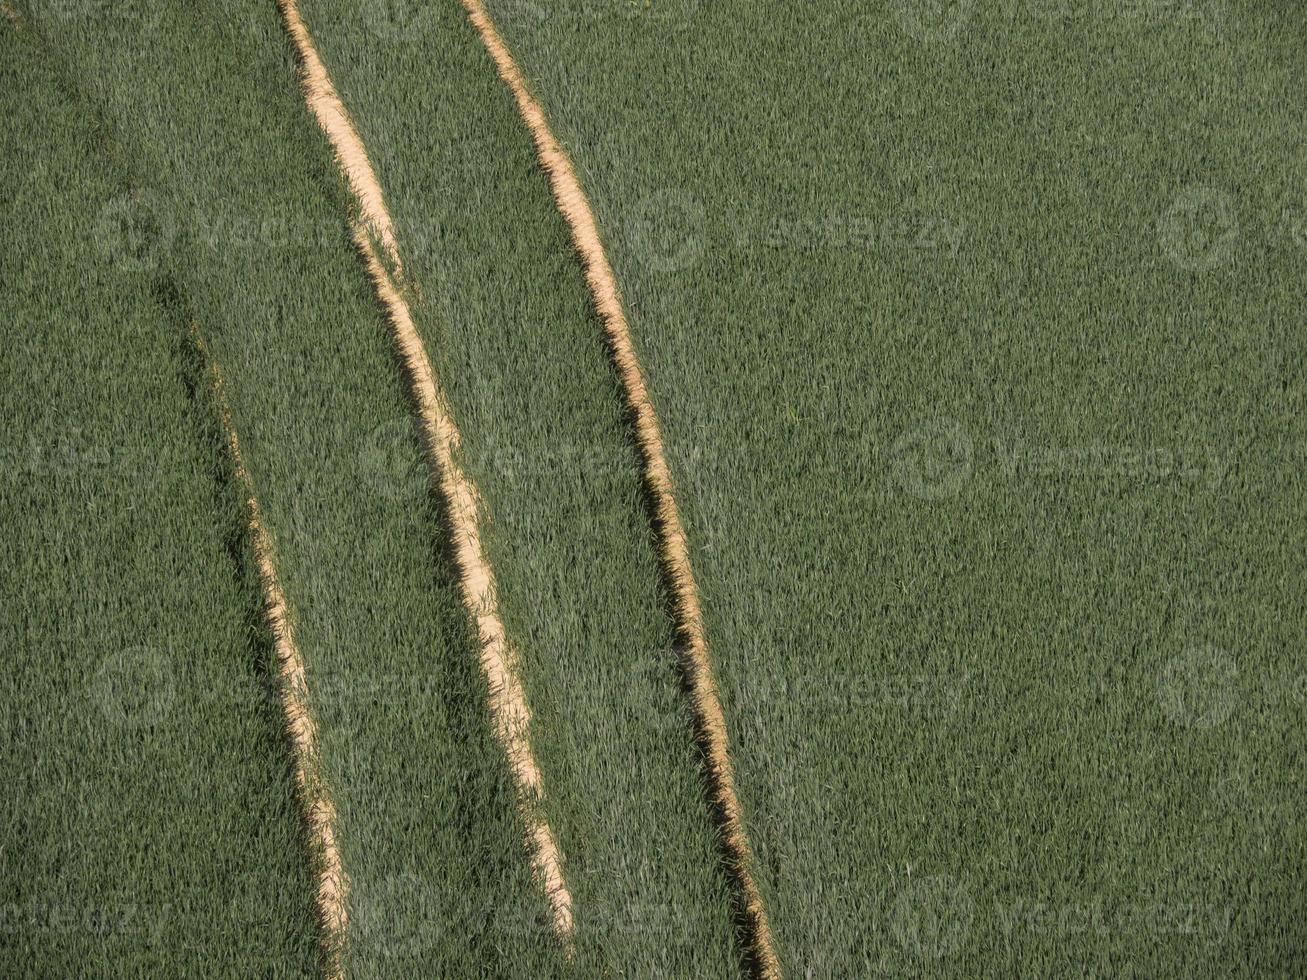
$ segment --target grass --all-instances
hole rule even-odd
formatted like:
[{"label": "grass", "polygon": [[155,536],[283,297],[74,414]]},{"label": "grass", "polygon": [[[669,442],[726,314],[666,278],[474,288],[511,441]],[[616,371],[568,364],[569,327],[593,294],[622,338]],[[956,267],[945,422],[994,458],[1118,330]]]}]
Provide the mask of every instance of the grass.
[{"label": "grass", "polygon": [[349,975],[391,975],[423,965],[437,973],[465,976],[502,957],[506,969],[547,976],[559,958],[553,949],[526,941],[545,912],[531,883],[503,761],[487,727],[474,651],[442,548],[443,533],[422,478],[418,448],[385,326],[349,245],[346,200],[325,145],[296,90],[294,64],[274,9],[251,3],[220,19],[180,4],[166,5],[148,25],[107,14],[98,21],[73,20],[40,36],[106,121],[105,140],[141,184],[154,219],[139,216],[144,229],[159,228],[151,258],[171,271],[226,375],[233,418],[274,540],[308,675],[309,701],[318,721],[322,771],[339,809],[338,838],[344,869],[351,879]]},{"label": "grass", "polygon": [[486,499],[485,548],[498,579],[502,615],[521,655],[521,672],[533,713],[532,740],[547,787],[546,813],[564,852],[576,918],[576,969],[597,974],[729,973],[735,961],[726,884],[719,872],[688,721],[681,715],[669,621],[661,609],[656,565],[639,499],[639,479],[617,388],[561,221],[534,167],[532,145],[481,47],[457,8],[427,7],[412,33],[397,34],[373,12],[316,0],[301,6],[320,53],[352,115],[385,189],[407,275],[421,286],[414,312],[461,430],[464,466]]},{"label": "grass", "polygon": [[[487,1],[589,192],[660,417],[698,582],[760,885],[786,973],[794,976],[1295,975],[1304,972],[1303,679],[1307,395],[1301,309],[1307,262],[1298,49],[1307,17],[1286,4],[915,3],[808,5]],[[297,629],[350,891],[349,975],[737,975],[742,957],[682,694],[630,425],[582,275],[510,97],[456,2],[406,5],[303,0],[304,15],[386,188],[415,316],[463,437],[459,460],[484,496],[483,539],[533,714],[532,735],[574,902],[577,953],[569,965],[552,945],[453,571],[449,529],[427,486],[404,381],[350,239],[351,198],[296,87],[294,59],[273,3],[200,6],[170,0],[154,7],[17,4],[22,34],[0,27],[6,139],[4,294],[15,337],[0,356],[7,413],[5,626],[18,659],[1,684],[17,806],[0,841],[3,972],[315,972],[310,879],[274,702],[259,694],[269,652],[235,502],[217,467],[219,435],[190,392],[185,323],[198,319],[218,361]],[[100,677],[118,651],[140,651],[122,683]]]},{"label": "grass", "polygon": [[0,861],[0,971],[8,975],[168,973],[313,974],[317,955],[309,878],[298,839],[290,776],[267,683],[267,645],[258,627],[258,591],[243,569],[236,501],[221,477],[219,439],[199,400],[183,322],[162,298],[160,282],[129,271],[133,255],[104,253],[105,203],[124,200],[85,115],[60,84],[33,39],[0,31],[0,98],[14,149],[3,156],[3,222],[10,234],[2,271],[13,338],[0,357],[0,401],[7,421],[4,478],[0,485],[10,557],[1,580],[6,669],[0,690],[4,710],[6,811]]},{"label": "grass", "polygon": [[1173,8],[1127,18],[1090,4],[1060,14],[1014,5],[959,5],[957,32],[847,5],[827,9],[675,4],[643,14],[566,3],[539,13],[489,2],[584,175],[609,246],[670,446],[688,460],[676,469],[769,910],[789,973],[1273,972],[1301,962],[1302,929],[1285,911],[1301,903],[1301,665],[1301,603],[1303,395],[1300,293],[1307,257],[1282,216],[1301,206],[1303,160],[1283,134],[1303,108],[1285,39],[1301,29],[1300,13],[1232,3],[1219,29]]}]

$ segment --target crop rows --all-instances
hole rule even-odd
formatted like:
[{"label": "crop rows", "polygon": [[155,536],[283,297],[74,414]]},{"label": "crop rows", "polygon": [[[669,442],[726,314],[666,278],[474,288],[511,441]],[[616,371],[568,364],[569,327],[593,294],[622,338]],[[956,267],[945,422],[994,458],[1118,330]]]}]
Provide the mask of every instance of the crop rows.
[{"label": "crop rows", "polygon": [[9,2],[0,5],[5,314],[14,329],[0,357],[7,564],[3,588],[6,827],[0,835],[0,974],[409,976],[1286,975],[1303,972],[1302,664],[1307,513],[1302,122],[1307,100],[1295,76],[1307,14],[1263,5],[932,3],[765,5],[732,2],[236,0],[229,4]]}]

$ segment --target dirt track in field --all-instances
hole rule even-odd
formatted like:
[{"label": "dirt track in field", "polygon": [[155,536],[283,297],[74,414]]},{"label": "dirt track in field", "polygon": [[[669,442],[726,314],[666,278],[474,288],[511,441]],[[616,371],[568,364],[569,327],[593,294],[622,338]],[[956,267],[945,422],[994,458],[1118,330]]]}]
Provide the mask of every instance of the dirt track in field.
[{"label": "dirt track in field", "polygon": [[660,429],[634,347],[616,281],[604,249],[595,218],[569,158],[550,129],[543,108],[530,91],[520,69],[480,0],[460,0],[502,79],[515,98],[520,115],[531,134],[556,203],[570,228],[573,244],[582,261],[589,290],[604,326],[607,343],[634,425],[646,491],[650,501],[662,573],[671,594],[683,670],[696,723],[696,736],[703,754],[713,813],[719,827],[724,853],[737,895],[738,914],[745,933],[745,953],[756,976],[780,977],[780,969],[760,891],[754,877],[752,852],[744,826],[729,755],[727,731],[704,632],[699,596],[690,561],[684,529],[675,498]]},{"label": "dirt track in field", "polygon": [[370,232],[375,236],[396,273],[402,270],[391,218],[385,204],[382,190],[364,146],[319,56],[294,0],[278,0],[278,6],[301,63],[300,80],[304,97],[320,126],[328,136],[339,165],[359,206],[362,219]]},{"label": "dirt track in field", "polygon": [[563,872],[563,858],[551,828],[539,813],[544,794],[542,777],[529,741],[530,712],[517,668],[517,656],[508,641],[499,611],[495,580],[483,551],[479,529],[478,492],[453,456],[461,439],[435,378],[402,288],[404,282],[398,248],[382,191],[364,147],[313,44],[294,0],[278,0],[278,5],[300,61],[300,79],[305,100],[331,144],[338,163],[358,201],[361,213],[352,231],[355,246],[391,329],[393,342],[407,378],[432,484],[438,491],[453,530],[451,543],[463,605],[476,624],[480,645],[479,662],[488,687],[488,708],[495,734],[509,761],[535,875],[550,906],[554,936],[569,950],[573,926],[572,901]]},{"label": "dirt track in field", "polygon": [[272,535],[264,522],[227,402],[222,373],[217,363],[212,360],[197,326],[192,324],[191,337],[207,371],[232,469],[244,506],[244,515],[263,601],[265,622],[273,639],[276,656],[279,697],[285,733],[291,745],[301,816],[311,843],[316,889],[315,908],[322,933],[327,980],[335,980],[342,975],[340,956],[347,923],[345,900],[348,887],[336,842],[334,805],[319,772],[316,730],[309,709],[309,695],[305,664],[295,640],[287,602],[278,578]]}]

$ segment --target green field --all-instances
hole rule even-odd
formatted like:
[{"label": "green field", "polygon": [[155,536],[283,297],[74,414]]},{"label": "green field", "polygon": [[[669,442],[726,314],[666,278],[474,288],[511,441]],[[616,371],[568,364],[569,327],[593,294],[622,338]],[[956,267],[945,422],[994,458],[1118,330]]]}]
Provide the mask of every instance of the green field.
[{"label": "green field", "polygon": [[[584,184],[614,269],[663,432],[701,599],[757,874],[784,973],[791,976],[1298,976],[1307,970],[1304,736],[1307,732],[1307,90],[1301,85],[1307,12],[1248,0],[914,0],[806,5],[599,0],[485,0]],[[449,518],[428,482],[405,378],[349,235],[355,205],[297,84],[295,59],[274,2],[81,4],[30,0],[0,24],[5,312],[3,513],[10,546],[3,588],[6,813],[0,840],[0,974],[313,976],[326,969],[248,539],[186,328],[199,323],[218,362],[295,623],[348,885],[346,976],[737,976],[751,969],[695,743],[632,427],[579,260],[512,98],[458,2],[301,0],[302,14],[373,163],[395,223],[414,318],[462,436],[457,458],[481,494],[481,532],[532,716],[531,739],[576,915],[570,954],[553,941],[458,583]]]},{"label": "green field", "polygon": [[502,3],[504,27],[583,172],[624,288],[670,443],[694,449],[678,474],[775,927],[791,973],[1274,974],[1303,966],[1303,931],[1284,911],[1303,905],[1303,725],[1304,383],[1304,98],[1288,36],[1302,37],[1303,14],[1232,4],[1220,24],[1162,5],[1116,16],[1104,5],[956,5],[957,31],[844,8],[714,4],[656,17],[538,16]]},{"label": "green field", "polygon": [[442,549],[439,522],[424,492],[418,448],[382,323],[349,247],[344,195],[323,144],[299,100],[292,63],[274,7],[250,3],[237,21],[199,15],[176,3],[147,25],[110,17],[43,39],[72,74],[78,65],[90,79],[83,98],[105,115],[115,148],[149,189],[149,208],[127,231],[147,237],[150,259],[175,270],[179,288],[224,369],[233,416],[264,513],[277,542],[284,587],[297,615],[297,636],[307,667],[326,780],[339,810],[341,856],[351,880],[351,974],[387,976],[425,961],[435,974],[464,975],[493,959],[532,975],[552,968],[555,952],[521,942],[517,934],[538,915],[501,767],[480,710],[482,695]]},{"label": "green field", "polygon": [[317,955],[308,876],[297,835],[289,768],[270,699],[256,590],[242,569],[237,504],[223,478],[215,422],[194,394],[197,379],[184,321],[168,300],[165,281],[140,274],[137,255],[103,251],[105,217],[127,203],[132,189],[100,153],[98,136],[31,40],[0,30],[0,96],[12,151],[4,155],[4,282],[10,332],[1,360],[5,472],[0,487],[9,543],[3,577],[3,633],[8,668],[3,672],[5,805],[0,867],[0,973],[10,976],[311,973]]}]

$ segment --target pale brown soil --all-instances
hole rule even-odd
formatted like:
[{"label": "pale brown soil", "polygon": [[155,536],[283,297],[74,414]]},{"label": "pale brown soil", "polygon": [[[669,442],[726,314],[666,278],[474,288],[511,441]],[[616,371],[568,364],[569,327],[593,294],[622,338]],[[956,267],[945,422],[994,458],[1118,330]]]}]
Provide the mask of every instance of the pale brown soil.
[{"label": "pale brown soil", "polygon": [[703,756],[713,813],[719,827],[721,844],[736,892],[739,917],[745,933],[746,955],[756,976],[780,977],[780,968],[762,898],[754,876],[752,851],[745,831],[728,750],[727,732],[704,632],[700,601],[658,422],[633,345],[620,294],[592,212],[571,161],[549,127],[543,108],[531,93],[518,66],[480,0],[460,0],[501,77],[514,96],[520,114],[530,132],[557,205],[569,227],[574,246],[581,259],[591,296],[604,326],[607,344],[622,386],[642,460],[644,485],[651,501],[661,567],[672,597],[682,664]]},{"label": "pale brown soil", "polygon": [[495,734],[506,755],[515,786],[535,876],[550,905],[554,935],[569,951],[573,926],[572,901],[564,876],[562,855],[551,828],[542,816],[543,781],[529,741],[530,712],[517,668],[517,657],[506,637],[499,609],[494,577],[483,550],[479,526],[478,491],[454,458],[460,437],[435,378],[405,295],[402,266],[390,216],[370,159],[313,44],[294,0],[277,1],[300,61],[300,78],[305,100],[331,144],[338,163],[356,197],[361,214],[353,229],[354,244],[391,328],[393,342],[406,374],[433,486],[440,495],[453,530],[452,545],[463,604],[477,628],[480,646],[479,661],[488,689],[488,709]]},{"label": "pale brown soil", "polygon": [[329,793],[319,773],[316,731],[309,708],[309,695],[305,663],[295,641],[288,604],[278,577],[272,536],[263,519],[228,406],[221,368],[210,356],[196,324],[191,327],[191,337],[206,366],[236,484],[244,504],[245,519],[263,601],[265,622],[274,641],[280,704],[286,736],[290,742],[302,820],[309,836],[316,881],[315,907],[322,932],[327,978],[334,980],[342,975],[340,954],[347,924],[345,900],[348,885],[335,839],[335,810]]}]

